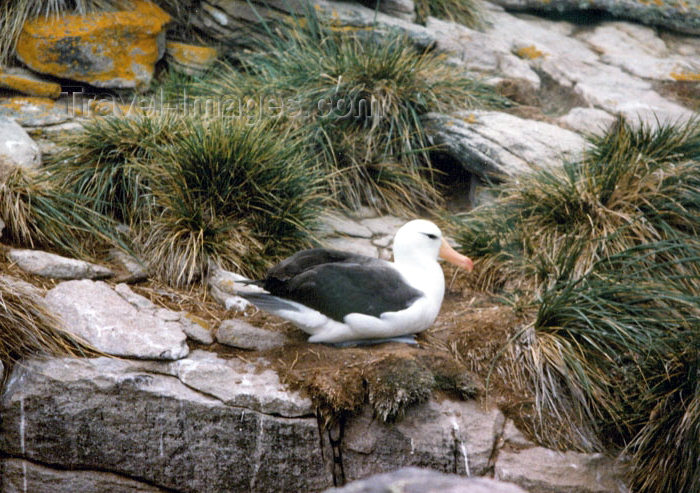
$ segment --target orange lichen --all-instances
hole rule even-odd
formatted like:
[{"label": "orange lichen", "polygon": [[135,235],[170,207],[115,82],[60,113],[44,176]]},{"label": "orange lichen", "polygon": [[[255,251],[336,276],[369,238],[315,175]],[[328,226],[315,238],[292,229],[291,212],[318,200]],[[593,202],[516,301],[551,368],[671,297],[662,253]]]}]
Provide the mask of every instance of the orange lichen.
[{"label": "orange lichen", "polygon": [[200,70],[204,70],[212,65],[215,61],[218,54],[216,49],[211,47],[194,45],[172,41],[166,42],[166,52],[175,64],[180,65],[186,69],[190,69],[195,71]]},{"label": "orange lichen", "polygon": [[76,80],[84,81],[102,87],[141,87],[149,82],[155,65],[161,54],[158,48],[158,37],[171,17],[157,6],[145,0],[133,0],[133,11],[102,12],[85,15],[67,15],[51,18],[39,17],[25,23],[16,48],[17,56],[28,66],[36,71]]},{"label": "orange lichen", "polygon": [[530,46],[525,46],[517,49],[514,53],[517,56],[524,59],[534,59],[539,58],[545,56],[545,53],[539,50],[533,45],[528,45]]},{"label": "orange lichen", "polygon": [[670,77],[677,81],[690,82],[696,82],[700,81],[700,73],[683,73],[671,72]]},{"label": "orange lichen", "polygon": [[8,88],[31,96],[46,97],[55,99],[59,97],[61,93],[61,88],[60,84],[41,80],[24,74],[19,74],[7,72],[0,70],[0,87]]}]

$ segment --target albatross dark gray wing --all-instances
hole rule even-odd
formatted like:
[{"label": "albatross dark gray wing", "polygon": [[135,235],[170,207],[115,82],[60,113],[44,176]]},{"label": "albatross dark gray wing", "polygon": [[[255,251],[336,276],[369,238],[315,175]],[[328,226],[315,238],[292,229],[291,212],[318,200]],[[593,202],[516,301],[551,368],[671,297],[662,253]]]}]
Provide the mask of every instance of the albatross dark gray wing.
[{"label": "albatross dark gray wing", "polygon": [[326,249],[314,249],[300,252],[280,263],[269,271],[262,285],[272,295],[297,302],[314,309],[339,322],[349,313],[361,313],[377,317],[383,313],[403,310],[424,294],[407,284],[399,273],[385,262],[374,258]]}]

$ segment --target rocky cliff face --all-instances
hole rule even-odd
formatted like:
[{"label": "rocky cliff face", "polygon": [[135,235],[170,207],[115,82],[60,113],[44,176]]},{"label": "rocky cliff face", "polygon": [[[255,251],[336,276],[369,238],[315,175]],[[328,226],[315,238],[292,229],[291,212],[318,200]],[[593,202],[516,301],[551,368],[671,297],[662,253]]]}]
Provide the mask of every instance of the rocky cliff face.
[{"label": "rocky cliff face", "polygon": [[238,360],[226,360],[200,349],[175,362],[123,360],[104,358],[31,360],[14,369],[5,389],[1,410],[0,449],[4,455],[1,491],[64,492],[77,491],[141,491],[223,492],[319,491],[343,480],[349,481],[411,465],[467,476],[495,476],[540,491],[575,492],[615,492],[626,491],[611,460],[584,454],[562,454],[535,447],[524,439],[498,409],[473,401],[431,400],[408,411],[404,419],[392,426],[376,421],[368,409],[327,433],[321,431],[310,400],[283,388],[274,372]]}]

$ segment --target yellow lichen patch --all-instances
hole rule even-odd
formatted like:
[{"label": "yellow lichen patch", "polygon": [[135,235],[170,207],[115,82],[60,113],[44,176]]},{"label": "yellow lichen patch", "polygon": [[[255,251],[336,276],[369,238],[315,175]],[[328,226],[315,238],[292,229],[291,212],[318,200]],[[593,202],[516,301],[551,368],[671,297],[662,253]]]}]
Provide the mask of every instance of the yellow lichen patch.
[{"label": "yellow lichen patch", "polygon": [[471,113],[467,116],[462,118],[463,121],[470,124],[473,124],[477,122],[477,118],[476,117],[473,113]]},{"label": "yellow lichen patch", "polygon": [[0,87],[6,88],[33,96],[46,97],[55,99],[59,97],[61,93],[61,88],[60,84],[42,80],[25,73],[15,73],[12,71],[0,69]]},{"label": "yellow lichen patch", "polygon": [[211,67],[216,60],[218,54],[216,49],[211,47],[194,45],[172,41],[168,41],[166,45],[166,51],[170,64],[180,70],[191,75],[204,71]]},{"label": "yellow lichen patch", "polygon": [[536,59],[545,56],[545,53],[539,50],[533,45],[521,47],[515,50],[514,54],[519,57],[523,59]]},{"label": "yellow lichen patch", "polygon": [[187,312],[185,316],[188,319],[194,323],[195,323],[203,327],[208,330],[212,330],[213,327],[211,323],[204,319],[200,317],[189,312]]},{"label": "yellow lichen patch", "polygon": [[150,82],[155,64],[161,55],[158,45],[158,38],[170,16],[157,6],[145,0],[132,0],[133,9],[128,11],[101,12],[84,15],[66,15],[51,18],[39,17],[25,23],[17,44],[16,52],[19,59],[34,71],[86,82],[101,87],[144,87]]},{"label": "yellow lichen patch", "polygon": [[110,116],[121,117],[130,116],[141,110],[135,105],[122,104],[115,101],[105,100],[93,100],[89,102],[89,109],[92,114],[103,116]]},{"label": "yellow lichen patch", "polygon": [[688,82],[700,82],[700,73],[683,73],[671,72],[670,77],[677,81]]}]

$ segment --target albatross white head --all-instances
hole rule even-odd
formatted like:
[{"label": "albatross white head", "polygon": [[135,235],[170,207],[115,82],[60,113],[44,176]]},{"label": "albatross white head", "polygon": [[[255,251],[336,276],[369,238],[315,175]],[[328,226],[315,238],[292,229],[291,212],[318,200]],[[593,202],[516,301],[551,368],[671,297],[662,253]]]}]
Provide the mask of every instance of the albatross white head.
[{"label": "albatross white head", "polygon": [[400,265],[415,264],[422,264],[426,262],[435,262],[441,258],[459,267],[471,272],[473,268],[473,263],[471,259],[459,253],[452,248],[443,237],[439,228],[432,222],[425,220],[414,220],[407,223],[398,230],[395,236],[393,245],[395,264]]}]

